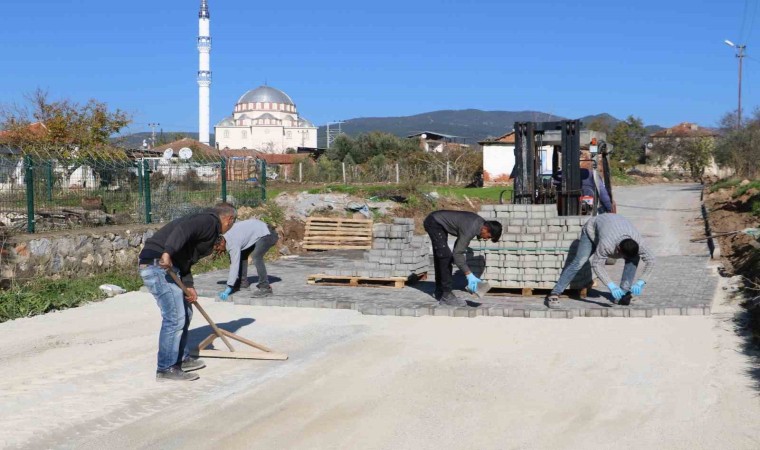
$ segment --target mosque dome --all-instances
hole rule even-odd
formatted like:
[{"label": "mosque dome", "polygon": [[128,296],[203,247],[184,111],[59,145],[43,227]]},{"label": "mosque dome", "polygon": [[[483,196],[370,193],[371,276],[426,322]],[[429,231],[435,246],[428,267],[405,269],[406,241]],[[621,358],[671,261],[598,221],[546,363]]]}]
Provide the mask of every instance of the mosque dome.
[{"label": "mosque dome", "polygon": [[237,104],[254,103],[270,103],[283,104],[293,106],[295,105],[291,98],[287,94],[280,90],[269,86],[261,86],[247,92],[238,100]]}]

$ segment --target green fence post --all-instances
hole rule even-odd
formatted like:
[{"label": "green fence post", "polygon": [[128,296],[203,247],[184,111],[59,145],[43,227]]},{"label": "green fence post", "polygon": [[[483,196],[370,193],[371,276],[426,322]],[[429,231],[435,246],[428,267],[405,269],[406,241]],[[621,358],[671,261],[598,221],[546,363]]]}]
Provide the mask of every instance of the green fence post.
[{"label": "green fence post", "polygon": [[150,176],[150,170],[148,161],[143,160],[143,180],[144,192],[145,214],[145,223],[148,224],[152,223],[151,197]]},{"label": "green fence post", "polygon": [[35,225],[34,190],[33,161],[31,155],[26,155],[24,160],[25,166],[25,178],[27,202],[27,230],[30,234],[35,232]]},{"label": "green fence post", "polygon": [[52,160],[48,160],[46,164],[46,177],[47,199],[50,202],[52,202],[52,198],[53,176],[53,164]]},{"label": "green fence post", "polygon": [[227,202],[227,171],[226,158],[223,157],[221,160],[221,164],[220,168],[221,172],[220,174],[221,178],[221,196],[222,202]]},{"label": "green fence post", "polygon": [[265,160],[261,160],[261,171],[260,175],[261,181],[260,180],[261,194],[261,202],[264,203],[266,202],[266,194],[267,172],[267,164]]}]

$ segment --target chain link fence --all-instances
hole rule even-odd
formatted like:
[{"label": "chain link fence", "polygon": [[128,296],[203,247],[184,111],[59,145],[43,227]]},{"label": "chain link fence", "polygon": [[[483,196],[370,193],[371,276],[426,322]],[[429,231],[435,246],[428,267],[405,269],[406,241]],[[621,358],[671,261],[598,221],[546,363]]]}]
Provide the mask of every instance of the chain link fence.
[{"label": "chain link fence", "polygon": [[166,222],[209,207],[221,201],[230,201],[239,206],[255,206],[266,200],[266,162],[256,160],[246,166],[244,172],[229,166],[227,158],[194,158],[184,160],[177,158],[47,158],[29,154],[17,155],[0,155],[0,229],[10,233],[31,233],[43,231],[111,225]]}]

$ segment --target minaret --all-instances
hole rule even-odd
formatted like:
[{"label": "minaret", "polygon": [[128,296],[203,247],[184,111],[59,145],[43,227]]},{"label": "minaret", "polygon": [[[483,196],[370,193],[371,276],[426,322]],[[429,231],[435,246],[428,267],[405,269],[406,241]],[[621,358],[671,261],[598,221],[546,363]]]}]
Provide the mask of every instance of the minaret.
[{"label": "minaret", "polygon": [[202,0],[199,13],[199,34],[197,43],[199,54],[199,67],[197,79],[199,88],[199,141],[208,145],[210,142],[210,133],[209,129],[210,119],[210,89],[211,81],[210,58],[211,45],[210,28],[210,15],[207,0]]}]

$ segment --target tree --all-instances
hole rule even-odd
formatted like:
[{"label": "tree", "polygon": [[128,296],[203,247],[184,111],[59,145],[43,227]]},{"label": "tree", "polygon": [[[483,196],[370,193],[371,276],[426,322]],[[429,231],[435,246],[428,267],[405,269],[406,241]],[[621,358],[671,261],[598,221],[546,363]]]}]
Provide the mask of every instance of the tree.
[{"label": "tree", "polygon": [[656,152],[664,158],[668,163],[670,167],[678,165],[688,170],[693,178],[698,178],[702,176],[705,169],[711,162],[715,145],[713,137],[675,137],[677,138],[663,139],[656,145]]},{"label": "tree", "polygon": [[587,128],[592,131],[602,132],[609,136],[610,136],[612,129],[612,123],[607,119],[600,117],[598,117],[588,124]]},{"label": "tree", "polygon": [[114,111],[109,110],[107,104],[93,99],[83,105],[67,99],[55,101],[50,100],[47,92],[39,89],[27,97],[27,105],[5,105],[0,108],[0,128],[5,132],[3,138],[5,144],[22,148],[33,147],[40,151],[45,151],[58,156],[70,157],[75,155],[79,157],[86,156],[95,157],[113,149],[110,143],[111,136],[119,132],[131,122],[130,115],[118,109]]},{"label": "tree", "polygon": [[716,162],[719,166],[732,168],[738,176],[752,178],[760,176],[760,109],[754,111],[753,116],[737,129],[736,124],[735,112],[730,112],[725,115],[720,122],[724,134],[716,143],[714,153]]},{"label": "tree", "polygon": [[630,115],[625,120],[618,123],[614,128],[609,138],[609,142],[614,146],[614,151],[615,159],[627,166],[632,166],[638,163],[643,154],[642,149],[647,134],[641,119]]}]

